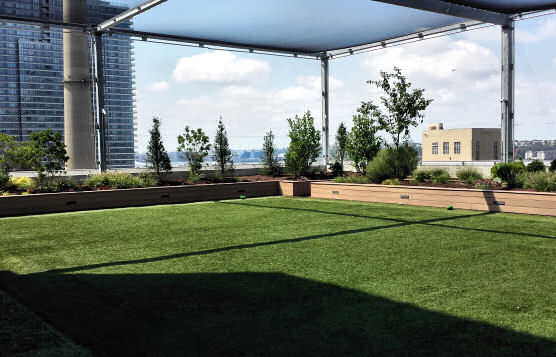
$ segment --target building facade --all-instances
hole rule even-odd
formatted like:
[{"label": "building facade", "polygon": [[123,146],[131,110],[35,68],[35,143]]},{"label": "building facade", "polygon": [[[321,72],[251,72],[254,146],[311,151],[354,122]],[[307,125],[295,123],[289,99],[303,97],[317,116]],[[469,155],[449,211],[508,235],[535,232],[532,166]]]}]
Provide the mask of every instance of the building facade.
[{"label": "building facade", "polygon": [[[20,141],[25,141],[31,132],[39,131],[50,128],[64,135],[64,89],[62,84],[63,74],[63,51],[62,30],[58,28],[25,24],[0,22],[0,131],[13,136]],[[135,166],[135,135],[134,58],[132,41],[125,37],[110,36],[104,39],[105,98],[106,106],[106,145],[107,163],[109,168],[127,168]],[[0,15],[32,18],[55,21],[62,21],[62,0],[1,0],[0,5]],[[87,0],[88,14],[88,22],[96,24],[126,10],[125,7],[113,5],[103,0]],[[129,28],[131,24],[125,23],[120,25]]]},{"label": "building facade", "polygon": [[478,128],[456,129],[444,129],[442,123],[438,123],[429,125],[422,135],[422,162],[447,162],[478,161],[493,161],[500,160],[501,156],[501,129],[497,128]]}]

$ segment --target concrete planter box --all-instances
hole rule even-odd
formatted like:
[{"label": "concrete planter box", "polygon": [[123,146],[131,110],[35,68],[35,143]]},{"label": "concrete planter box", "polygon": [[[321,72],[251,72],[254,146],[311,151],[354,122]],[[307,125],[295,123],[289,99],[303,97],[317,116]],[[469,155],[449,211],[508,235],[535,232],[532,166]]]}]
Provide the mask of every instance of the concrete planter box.
[{"label": "concrete planter box", "polygon": [[238,198],[243,195],[249,198],[280,195],[280,189],[278,181],[231,183],[161,187],[130,189],[56,193],[0,197],[0,217],[33,214],[74,211],[109,208],[191,202]]},{"label": "concrete planter box", "polygon": [[392,186],[368,184],[358,184],[323,182],[311,182],[311,197],[318,198],[336,199],[358,201],[401,204],[421,206],[442,207],[452,206],[457,209],[466,209],[496,212],[507,212],[556,216],[556,193],[544,193],[534,192],[464,189],[458,189],[411,186]]},{"label": "concrete planter box", "polygon": [[280,181],[279,185],[280,187],[280,194],[284,196],[311,196],[311,181]]}]

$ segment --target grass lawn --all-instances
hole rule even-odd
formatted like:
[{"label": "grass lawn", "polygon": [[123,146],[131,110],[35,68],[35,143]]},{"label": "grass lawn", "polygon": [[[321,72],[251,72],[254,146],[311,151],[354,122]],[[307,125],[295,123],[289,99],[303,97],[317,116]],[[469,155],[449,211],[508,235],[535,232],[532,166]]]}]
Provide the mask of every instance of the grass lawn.
[{"label": "grass lawn", "polygon": [[0,219],[0,288],[72,340],[102,356],[264,355],[357,355],[380,354],[413,355],[556,355],[556,218],[351,202],[287,198],[267,198],[83,212]]}]

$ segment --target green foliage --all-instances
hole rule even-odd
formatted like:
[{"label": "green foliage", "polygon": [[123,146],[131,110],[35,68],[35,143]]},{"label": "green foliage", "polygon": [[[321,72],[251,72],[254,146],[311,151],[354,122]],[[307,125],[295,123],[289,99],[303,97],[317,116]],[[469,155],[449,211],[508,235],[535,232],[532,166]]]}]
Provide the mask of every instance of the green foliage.
[{"label": "green foliage", "polygon": [[108,187],[118,189],[134,188],[143,187],[148,187],[151,182],[146,182],[140,177],[136,176],[126,173],[119,173],[103,173],[90,176],[85,182],[85,185],[92,187]]},{"label": "green foliage", "polygon": [[17,191],[24,192],[32,190],[36,187],[36,182],[33,178],[27,177],[10,177],[8,183],[7,181],[6,187],[10,188]]},{"label": "green foliage", "polygon": [[138,176],[141,181],[142,179],[143,185],[141,186],[146,187],[153,187],[157,186],[157,177],[156,177],[151,173],[147,173],[140,173]]},{"label": "green foliage", "polygon": [[548,169],[552,172],[555,172],[556,170],[556,159],[552,160],[554,161],[551,161],[550,168]]},{"label": "green foliage", "polygon": [[377,183],[380,183],[385,180],[392,179],[404,180],[407,176],[417,168],[418,162],[418,154],[416,150],[406,145],[397,148],[387,148],[379,151],[375,158],[367,165],[366,174],[370,181]]},{"label": "green foliage", "polygon": [[66,191],[75,190],[77,186],[70,178],[60,177],[56,177],[44,183],[37,188],[37,191],[45,193],[54,192],[62,192]]},{"label": "green foliage", "polygon": [[344,167],[344,163],[346,156],[346,151],[348,139],[348,135],[347,130],[343,122],[341,122],[337,130],[335,138],[335,143],[333,147],[333,159],[335,160],[335,164],[337,163],[341,166],[336,168],[336,173],[334,173],[335,176],[339,176],[343,174]]},{"label": "green foliage", "polygon": [[451,177],[447,172],[436,175],[433,175],[431,181],[432,183],[437,184],[441,184],[445,183],[449,181]]},{"label": "green foliage", "polygon": [[331,165],[331,170],[334,177],[339,177],[343,175],[343,165],[338,161]]},{"label": "green foliage", "polygon": [[545,192],[556,191],[556,172],[537,171],[535,172],[530,172],[525,175],[524,183],[524,187],[529,189],[533,189],[540,192]]},{"label": "green foliage", "polygon": [[170,172],[172,168],[170,159],[164,146],[160,132],[160,127],[161,123],[159,117],[153,117],[153,123],[150,132],[150,140],[147,148],[146,161],[147,167],[154,170],[158,181],[161,181],[166,174]]},{"label": "green foliage", "polygon": [[542,172],[546,171],[546,168],[543,162],[537,159],[534,160],[526,166],[526,171],[529,172],[537,172],[542,171]]},{"label": "green foliage", "polygon": [[475,168],[469,167],[470,168],[465,168],[459,169],[456,173],[456,177],[462,181],[466,182],[467,184],[471,184],[475,181],[477,180],[481,180],[483,177],[480,171]]},{"label": "green foliage", "polygon": [[426,180],[430,180],[432,176],[430,170],[416,170],[413,174],[414,177],[413,177],[416,182],[425,182]]},{"label": "green foliage", "polygon": [[337,177],[332,181],[339,183],[345,183],[362,184],[366,184],[370,183],[369,179],[365,176],[361,175],[346,175],[348,176],[343,176]]},{"label": "green foliage", "polygon": [[493,178],[499,178],[507,184],[508,188],[519,188],[523,187],[524,182],[524,178],[523,174],[525,171],[525,167],[522,161],[513,161],[515,162],[508,163],[500,162],[495,164],[491,169],[491,173]]},{"label": "green foliage", "polygon": [[261,161],[262,167],[262,173],[266,175],[275,176],[279,174],[279,169],[278,159],[276,155],[276,149],[274,143],[274,135],[271,129],[270,131],[265,134],[264,139],[262,151],[263,151],[263,156]]},{"label": "green foliage", "polygon": [[402,142],[407,143],[409,136],[411,127],[415,127],[422,123],[424,115],[423,112],[430,104],[433,100],[424,98],[424,89],[418,89],[410,90],[412,84],[402,74],[400,68],[394,67],[393,73],[380,72],[381,79],[377,81],[368,81],[367,83],[374,85],[384,91],[386,95],[381,97],[381,101],[387,112],[383,113],[377,109],[373,112],[383,127],[392,137],[395,147],[399,148]]},{"label": "green foliage", "polygon": [[348,137],[346,144],[346,149],[349,159],[352,160],[358,172],[365,174],[368,163],[376,156],[380,149],[382,140],[378,135],[379,130],[381,129],[379,124],[375,117],[375,112],[379,109],[371,102],[362,102],[360,107],[357,110],[357,114],[353,116],[353,125]]},{"label": "green foliage", "polygon": [[401,182],[397,179],[389,179],[382,181],[381,184],[384,185],[399,185],[400,183]]},{"label": "green foliage", "polygon": [[225,177],[233,175],[234,166],[233,165],[232,154],[230,149],[226,130],[224,125],[222,121],[222,117],[220,117],[218,124],[217,130],[214,141],[214,155],[213,157],[217,164],[218,170],[223,177]]},{"label": "green foliage", "polygon": [[182,157],[186,159],[190,167],[190,177],[192,180],[199,177],[204,158],[208,156],[210,148],[209,138],[200,127],[195,130],[190,128],[188,125],[185,128],[184,134],[178,136],[178,146],[177,150],[183,154]]},{"label": "green foliage", "polygon": [[66,146],[62,140],[62,136],[59,132],[55,132],[50,129],[44,131],[31,133],[29,137],[29,141],[20,145],[19,158],[23,166],[28,167],[37,172],[39,185],[48,185],[50,181],[56,172],[63,170],[65,164],[69,159],[66,150]]},{"label": "green foliage", "polygon": [[319,155],[321,149],[320,140],[320,132],[314,126],[314,119],[308,110],[301,118],[297,114],[294,119],[288,119],[290,143],[285,156],[285,165],[288,172],[297,177],[307,173],[311,165]]},{"label": "green foliage", "polygon": [[17,145],[13,137],[3,133],[0,133],[0,189],[5,188],[10,178],[10,171],[12,171],[17,164],[18,159],[17,156]]}]

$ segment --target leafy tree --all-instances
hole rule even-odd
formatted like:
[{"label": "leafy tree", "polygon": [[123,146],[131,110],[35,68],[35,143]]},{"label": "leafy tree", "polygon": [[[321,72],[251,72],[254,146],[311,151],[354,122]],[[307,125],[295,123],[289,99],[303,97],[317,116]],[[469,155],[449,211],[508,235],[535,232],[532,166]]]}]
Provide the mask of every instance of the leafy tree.
[{"label": "leafy tree", "polygon": [[198,178],[204,158],[208,156],[210,148],[209,137],[205,134],[201,128],[194,130],[187,125],[183,135],[178,135],[178,146],[177,150],[184,154],[181,156],[188,161],[190,168],[190,177],[194,179]]},{"label": "leafy tree", "polygon": [[232,173],[234,168],[233,163],[231,150],[230,150],[228,141],[227,134],[225,127],[222,121],[222,117],[221,116],[218,125],[216,135],[214,141],[214,153],[213,158],[217,163],[218,169],[223,178]]},{"label": "leafy tree", "polygon": [[160,132],[160,127],[161,123],[159,117],[153,117],[153,122],[151,130],[149,131],[150,135],[150,139],[148,144],[146,158],[147,167],[151,168],[155,171],[158,182],[162,180],[165,174],[171,172],[171,162],[167,152],[164,146]]},{"label": "leafy tree", "polygon": [[314,128],[314,119],[309,110],[300,118],[297,114],[294,119],[288,119],[290,143],[285,156],[285,163],[287,171],[296,177],[298,177],[307,172],[311,164],[319,155],[321,149],[320,140],[320,133]]},{"label": "leafy tree", "polygon": [[18,161],[17,152],[17,143],[13,137],[3,133],[0,133],[0,189],[5,187],[9,179],[10,172],[16,167]]},{"label": "leafy tree", "polygon": [[[341,122],[337,130],[335,138],[335,143],[333,149],[335,163],[336,169],[341,175],[344,170],[344,163],[346,155],[346,149],[348,138],[347,130],[343,122]],[[336,165],[337,162],[340,165]]]},{"label": "leafy tree", "polygon": [[368,83],[376,86],[385,92],[385,96],[381,96],[381,101],[387,112],[383,114],[377,107],[373,112],[379,120],[385,131],[391,135],[396,148],[399,148],[402,141],[406,144],[410,134],[409,129],[422,123],[424,115],[423,112],[430,104],[433,100],[424,98],[424,89],[418,89],[410,90],[412,84],[402,74],[400,68],[394,67],[393,73],[380,72],[381,79],[377,81],[368,81]]},{"label": "leafy tree", "polygon": [[348,135],[346,146],[346,150],[349,158],[353,161],[357,171],[365,174],[368,163],[373,159],[380,149],[383,140],[377,134],[381,128],[376,118],[376,114],[378,110],[377,106],[370,102],[362,102],[360,107],[357,110],[357,114],[353,116],[353,126]]},{"label": "leafy tree", "polygon": [[278,160],[276,154],[276,149],[274,143],[274,135],[271,129],[264,137],[263,150],[262,148],[263,154],[262,160],[261,162],[263,167],[262,172],[267,175],[275,176],[279,174],[279,167]]},{"label": "leafy tree", "polygon": [[63,169],[65,164],[70,159],[67,155],[66,146],[63,142],[61,133],[49,129],[39,132],[34,132],[30,134],[29,141],[24,144],[20,144],[20,159],[23,167],[28,167],[37,172],[38,176],[38,181],[41,186],[48,185],[55,173]]}]

